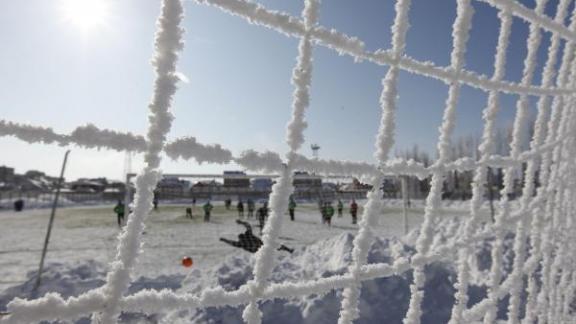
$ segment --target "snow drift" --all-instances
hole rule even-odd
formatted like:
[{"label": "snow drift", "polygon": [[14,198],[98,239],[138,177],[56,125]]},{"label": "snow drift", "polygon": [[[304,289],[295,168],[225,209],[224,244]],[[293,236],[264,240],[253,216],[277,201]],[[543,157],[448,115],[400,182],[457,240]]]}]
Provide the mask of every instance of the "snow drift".
[{"label": "snow drift", "polygon": [[[270,278],[271,282],[301,282],[345,273],[352,262],[353,234],[344,233],[299,249],[293,254],[280,254]],[[130,285],[129,295],[145,289],[161,290],[166,289],[198,293],[209,287],[221,286],[226,290],[235,290],[253,279],[253,255],[239,251],[219,264],[205,271],[193,270],[186,278],[182,275],[164,275],[154,278],[140,277]],[[401,323],[408,308],[410,297],[411,270],[400,275],[363,282],[359,301],[360,317],[356,323]],[[261,302],[264,323],[335,323],[338,319],[343,290],[337,291],[286,300],[278,299]],[[67,265],[55,263],[49,265],[43,277],[44,281],[37,297],[53,291],[65,297],[75,296],[103,285],[106,273],[105,266],[92,261],[81,264]],[[447,323],[454,301],[454,289],[455,271],[449,263],[435,262],[425,268],[426,280],[424,287],[426,291],[422,306],[423,312],[422,323]],[[192,323],[242,323],[243,306],[235,307],[228,306],[155,314],[123,313],[121,319],[122,323]],[[472,275],[472,284],[468,292],[471,306],[487,295],[483,284],[484,270],[490,270],[489,244],[488,240],[476,245],[476,261],[480,270]],[[376,238],[369,251],[368,263],[392,263],[391,251],[399,246],[404,255],[414,254],[414,248],[397,240]],[[0,309],[4,309],[14,297],[31,298],[30,293],[35,281],[35,272],[30,272],[25,283],[9,288],[0,294]],[[513,255],[511,247],[514,238],[510,235],[507,239],[506,259],[512,260]],[[499,305],[499,317],[504,318],[507,302],[505,298]],[[75,323],[85,323],[89,318],[80,318]],[[511,267],[505,265],[504,270],[509,273]]]}]

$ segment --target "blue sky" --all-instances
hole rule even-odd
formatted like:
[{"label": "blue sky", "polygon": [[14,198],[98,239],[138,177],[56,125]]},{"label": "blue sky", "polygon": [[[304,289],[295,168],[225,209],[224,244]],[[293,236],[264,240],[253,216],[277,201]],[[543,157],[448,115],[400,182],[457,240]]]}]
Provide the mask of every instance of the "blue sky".
[{"label": "blue sky", "polygon": [[[0,117],[7,120],[51,127],[60,132],[69,132],[77,126],[92,123],[99,127],[144,134],[147,126],[147,105],[151,95],[154,74],[150,65],[156,17],[159,11],[160,0],[105,0],[111,5],[106,25],[85,33],[62,17],[62,0],[23,0],[0,2],[0,41],[4,44],[0,56]],[[292,89],[290,78],[296,57],[298,40],[261,27],[250,25],[240,18],[231,16],[214,8],[185,1],[185,48],[177,68],[191,80],[181,84],[173,106],[175,120],[169,137],[194,136],[203,143],[218,143],[237,154],[246,149],[286,151],[284,140],[285,125],[289,118]],[[366,62],[356,63],[350,58],[317,46],[314,51],[314,65],[311,105],[307,115],[309,127],[304,134],[309,143],[321,144],[320,157],[372,162],[373,143],[380,117],[379,99],[382,79],[388,68]],[[439,81],[403,73],[400,76],[396,150],[416,145],[434,153],[448,87]],[[389,47],[394,10],[394,0],[323,0],[319,23],[363,39],[370,50]],[[456,13],[455,0],[413,0],[410,16],[411,26],[407,38],[407,54],[419,60],[428,60],[442,66],[448,65],[452,43],[451,30]],[[496,9],[474,0],[475,15],[467,55],[467,69],[491,76],[499,25]],[[34,168],[57,175],[64,148],[53,145],[29,145],[11,138],[0,138],[1,164],[14,166],[19,173]],[[86,150],[73,147],[67,177],[98,176],[121,178],[124,168],[124,155],[118,152]],[[481,112],[486,102],[486,93],[464,86],[458,108],[457,136],[482,133]],[[506,79],[519,82],[526,50],[527,23],[515,18],[513,26]],[[166,173],[218,172],[235,166],[199,166],[193,161],[171,161],[164,159],[162,166]],[[299,15],[303,5],[302,1],[260,0],[267,7]],[[516,95],[502,97],[501,125],[509,125],[513,118]],[[539,82],[551,34],[544,33],[535,81]],[[546,13],[553,16],[557,1],[551,1]],[[137,170],[142,166],[137,156],[132,167]],[[534,0],[524,0],[525,6],[534,7]],[[301,153],[311,154],[307,144]]]}]

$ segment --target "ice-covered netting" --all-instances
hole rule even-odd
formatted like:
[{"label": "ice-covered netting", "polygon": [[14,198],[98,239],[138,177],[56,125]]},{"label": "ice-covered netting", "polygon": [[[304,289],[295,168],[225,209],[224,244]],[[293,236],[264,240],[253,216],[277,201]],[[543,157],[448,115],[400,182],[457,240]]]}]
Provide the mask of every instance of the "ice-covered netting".
[{"label": "ice-covered netting", "polygon": [[[358,306],[363,281],[413,272],[411,298],[404,323],[417,324],[421,320],[426,265],[439,260],[453,262],[456,269],[455,300],[449,323],[495,323],[500,301],[509,297],[507,316],[509,323],[573,323],[573,305],[576,296],[575,227],[573,217],[576,189],[576,117],[574,113],[576,101],[576,10],[572,0],[559,0],[553,19],[543,14],[549,0],[537,0],[534,10],[512,0],[455,0],[458,12],[452,30],[453,42],[450,66],[442,67],[410,58],[404,52],[409,25],[410,0],[397,0],[390,50],[366,51],[363,41],[318,24],[319,0],[306,0],[301,18],[269,10],[258,4],[242,0],[194,0],[292,37],[300,38],[297,60],[292,76],[294,89],[291,119],[288,124],[286,138],[288,152],[285,156],[272,152],[245,151],[236,156],[225,147],[200,143],[192,136],[165,143],[172,119],[169,110],[177,81],[176,60],[182,47],[182,4],[180,0],[163,0],[162,13],[158,21],[154,64],[157,76],[147,137],[101,129],[91,125],[78,127],[71,134],[59,134],[50,129],[0,120],[0,136],[13,136],[30,143],[50,143],[145,153],[146,165],[138,177],[134,213],[120,238],[117,255],[103,287],[66,300],[54,293],[35,300],[14,299],[8,306],[9,316],[0,317],[0,323],[25,323],[57,319],[67,320],[92,313],[94,323],[115,323],[121,311],[152,313],[205,307],[246,305],[243,316],[247,323],[261,323],[260,301],[327,293],[338,288],[343,291],[339,323],[351,323],[361,315]],[[226,291],[220,287],[208,289],[199,294],[147,290],[125,296],[141,246],[141,234],[151,203],[151,194],[159,177],[161,152],[173,159],[193,159],[200,163],[236,163],[249,170],[275,172],[281,175],[271,194],[271,217],[264,230],[264,245],[255,256],[254,279],[235,291]],[[414,256],[407,257],[395,252],[393,264],[366,264],[368,251],[373,239],[371,228],[384,202],[376,190],[368,195],[352,254],[352,263],[347,273],[305,282],[271,283],[268,279],[273,268],[275,250],[289,196],[293,192],[292,175],[294,170],[306,170],[328,175],[350,175],[369,178],[377,189],[384,175],[411,175],[432,180]],[[314,45],[327,47],[355,59],[390,66],[382,81],[381,105],[382,115],[375,145],[376,164],[342,161],[309,159],[297,153],[305,140],[306,118],[312,73],[312,50]],[[411,160],[389,159],[395,138],[395,113],[398,94],[396,81],[401,70],[440,80],[449,86],[438,142],[438,159],[429,167]],[[456,110],[462,85],[474,87],[489,94],[483,114],[484,126],[478,159],[465,158],[449,161],[450,138],[456,125]],[[490,77],[466,70],[465,55],[474,13],[474,2],[484,2],[498,10],[500,29],[494,57],[494,71]],[[469,218],[445,230],[439,231],[442,188],[445,175],[453,170],[474,172]],[[522,80],[518,83],[504,81],[511,26],[514,19],[521,19],[530,26]],[[474,245],[492,238],[487,297],[471,306],[467,297],[475,264],[473,260]],[[509,156],[495,155],[496,117],[500,108],[499,99],[502,93],[517,95],[516,114]],[[494,222],[481,218],[488,168],[503,168],[504,184]],[[550,39],[540,85],[533,82],[543,33],[550,33]],[[509,231],[514,233],[514,258],[511,273],[504,273],[504,238]],[[533,138],[527,139],[529,96],[538,96]],[[524,175],[522,195],[516,205],[509,200],[519,173]],[[528,139],[531,147],[522,152],[522,146]]]},{"label": "ice-covered netting", "polygon": [[[569,134],[564,134],[552,142],[543,144],[533,149],[523,152],[515,159],[509,157],[497,155],[490,155],[486,160],[477,161],[469,157],[463,157],[445,164],[426,166],[417,161],[398,158],[390,159],[379,165],[363,162],[335,160],[311,159],[299,154],[295,155],[294,161],[295,169],[319,173],[323,175],[337,175],[363,177],[370,177],[381,173],[385,175],[410,175],[422,179],[427,177],[435,170],[440,169],[446,172],[473,170],[479,166],[504,167],[520,165],[537,156],[554,149],[560,141],[564,141]],[[145,139],[141,136],[130,133],[122,133],[105,129],[101,130],[91,124],[78,127],[69,135],[56,133],[50,128],[27,125],[0,120],[0,136],[11,136],[29,143],[57,144],[61,146],[74,145],[83,148],[109,149],[119,151],[127,151],[139,153],[144,152],[146,145]],[[244,150],[235,157],[232,151],[217,144],[204,144],[199,142],[193,137],[184,137],[167,143],[164,148],[164,153],[172,159],[194,160],[199,163],[224,164],[235,163],[251,171],[276,172],[283,170],[283,162],[280,155],[275,152],[259,152],[252,150]]]}]

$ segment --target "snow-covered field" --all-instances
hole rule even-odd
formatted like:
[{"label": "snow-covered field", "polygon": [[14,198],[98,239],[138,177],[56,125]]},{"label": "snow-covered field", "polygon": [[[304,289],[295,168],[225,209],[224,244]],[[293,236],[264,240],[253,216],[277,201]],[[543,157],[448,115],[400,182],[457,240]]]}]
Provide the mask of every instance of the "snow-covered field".
[{"label": "snow-covered field", "polygon": [[[144,240],[144,249],[134,274],[135,282],[131,288],[131,292],[146,288],[166,288],[197,292],[209,286],[220,285],[227,289],[235,289],[251,278],[253,261],[252,254],[219,242],[220,237],[235,239],[244,228],[236,224],[237,215],[234,209],[228,211],[221,205],[217,204],[210,224],[202,221],[200,206],[194,208],[195,219],[185,218],[185,205],[161,205],[158,211],[153,211],[148,219]],[[102,285],[107,265],[114,258],[119,230],[110,205],[58,209],[48,253],[44,285],[40,293],[56,291],[68,296]],[[322,224],[315,204],[298,204],[295,223],[285,216],[280,242],[296,249],[294,255],[278,252],[273,281],[290,280],[297,281],[315,279],[344,272],[349,263],[353,237],[359,228],[353,224],[346,208],[342,218],[335,216],[331,227]],[[50,209],[38,209],[21,212],[0,212],[0,311],[14,296],[29,297],[38,265]],[[407,278],[394,277],[365,283],[361,307],[363,322],[371,322],[376,318],[389,318],[391,324],[402,318],[409,298]],[[325,296],[313,296],[287,301],[264,302],[265,322],[274,314],[275,322],[333,323],[338,315],[341,292],[333,292]],[[401,202],[391,201],[382,212],[377,226],[373,230],[378,238],[371,251],[369,262],[387,262],[389,258],[388,245],[401,235],[403,228]],[[123,318],[154,323],[163,318],[166,323],[187,322],[237,323],[241,321],[241,308],[226,307],[222,309],[212,309],[156,315],[151,317],[140,315]],[[422,220],[423,211],[421,202],[415,202],[409,214],[410,229],[416,228]],[[454,203],[443,211],[446,218],[458,218],[466,213],[466,204]],[[436,282],[438,291],[447,298],[444,302],[450,304],[452,299],[452,282]],[[432,279],[448,280],[448,268],[440,268],[432,273]],[[449,311],[450,306],[430,309],[429,319]],[[182,256],[191,256],[195,262],[193,268],[185,268],[180,263]],[[257,233],[255,219],[250,219]]]}]

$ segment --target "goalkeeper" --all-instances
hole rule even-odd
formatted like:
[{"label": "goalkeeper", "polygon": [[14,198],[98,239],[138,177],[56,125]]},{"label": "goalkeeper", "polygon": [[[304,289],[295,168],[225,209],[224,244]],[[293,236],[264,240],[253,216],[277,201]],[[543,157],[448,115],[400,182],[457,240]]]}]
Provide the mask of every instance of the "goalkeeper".
[{"label": "goalkeeper", "polygon": [[[245,226],[246,230],[245,232],[238,235],[238,241],[235,241],[224,238],[220,238],[220,241],[224,242],[235,247],[241,248],[249,252],[254,253],[258,251],[263,244],[262,240],[258,237],[253,234],[252,231],[251,225],[247,222],[240,220],[235,220],[239,224]],[[286,245],[282,245],[277,249],[280,251],[286,251],[292,254],[294,250],[285,246]]]}]

